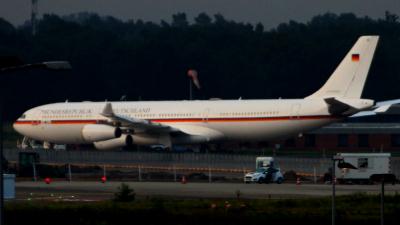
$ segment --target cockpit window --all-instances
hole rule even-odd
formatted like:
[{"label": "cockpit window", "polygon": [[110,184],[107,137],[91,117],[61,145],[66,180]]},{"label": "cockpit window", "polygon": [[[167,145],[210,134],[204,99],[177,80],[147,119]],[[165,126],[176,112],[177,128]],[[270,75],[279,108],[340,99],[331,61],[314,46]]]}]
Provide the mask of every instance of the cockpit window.
[{"label": "cockpit window", "polygon": [[22,114],[19,119],[25,119],[26,118],[26,114]]}]

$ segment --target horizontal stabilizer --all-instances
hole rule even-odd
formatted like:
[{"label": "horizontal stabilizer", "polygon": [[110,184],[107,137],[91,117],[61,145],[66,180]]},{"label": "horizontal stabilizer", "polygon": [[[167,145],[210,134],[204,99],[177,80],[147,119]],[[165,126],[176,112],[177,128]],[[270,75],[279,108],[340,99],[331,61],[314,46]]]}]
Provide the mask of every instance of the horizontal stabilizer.
[{"label": "horizontal stabilizer", "polygon": [[363,99],[343,99],[335,98],[331,97],[333,98],[325,98],[324,100],[328,105],[328,110],[330,114],[335,115],[350,115],[358,112],[363,110],[371,108],[372,105],[373,107],[373,100]]},{"label": "horizontal stabilizer", "polygon": [[352,117],[362,117],[366,116],[385,115],[400,115],[400,99],[394,99],[396,100],[392,100],[377,102],[376,105],[371,109],[373,110],[363,111],[358,113],[351,116]]},{"label": "horizontal stabilizer", "polygon": [[335,115],[339,115],[350,114],[352,113],[345,113],[347,112],[355,110],[354,108],[347,104],[337,100],[338,99],[332,98],[327,98],[323,100],[329,105],[328,109],[330,114]]}]

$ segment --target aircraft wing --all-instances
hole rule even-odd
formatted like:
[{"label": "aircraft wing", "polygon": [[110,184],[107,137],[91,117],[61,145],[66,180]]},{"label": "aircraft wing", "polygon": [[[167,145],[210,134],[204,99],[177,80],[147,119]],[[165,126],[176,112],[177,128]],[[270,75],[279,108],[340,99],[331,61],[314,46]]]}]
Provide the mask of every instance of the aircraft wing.
[{"label": "aircraft wing", "polygon": [[130,129],[134,130],[135,132],[164,133],[178,132],[181,131],[177,129],[160,123],[156,123],[149,120],[142,119],[129,117],[127,116],[115,114],[112,108],[112,107],[111,103],[106,103],[106,104],[101,114],[102,116],[106,117],[112,121],[112,123],[117,124],[123,129],[123,128]]},{"label": "aircraft wing", "polygon": [[373,110],[363,111],[358,113],[351,116],[352,117],[358,117],[371,116],[380,114],[391,115],[399,115],[400,113],[400,99],[394,99],[396,100],[392,100],[377,102],[376,105],[371,109]]},{"label": "aircraft wing", "polygon": [[111,103],[106,103],[106,104],[103,110],[100,114],[105,117],[109,119],[111,124],[119,126],[123,130],[127,131],[132,130],[136,133],[141,133],[141,132],[157,134],[170,134],[179,140],[183,141],[196,142],[200,142],[217,140],[223,138],[223,134],[213,129],[205,127],[183,124],[177,125],[173,127],[161,123],[153,122],[149,120],[129,117],[122,115],[115,114],[113,110]]}]

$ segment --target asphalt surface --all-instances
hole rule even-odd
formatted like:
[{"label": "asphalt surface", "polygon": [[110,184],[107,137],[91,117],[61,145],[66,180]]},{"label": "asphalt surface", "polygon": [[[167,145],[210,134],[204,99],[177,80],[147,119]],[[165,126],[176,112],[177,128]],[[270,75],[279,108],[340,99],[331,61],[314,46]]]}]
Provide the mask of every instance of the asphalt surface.
[{"label": "asphalt surface", "polygon": [[[303,184],[299,185],[293,184],[252,184],[230,183],[190,183],[182,184],[178,182],[124,182],[136,191],[137,198],[158,197],[185,198],[236,198],[238,191],[241,198],[258,199],[264,199],[269,198],[274,199],[330,196],[332,193],[331,185],[327,184]],[[43,182],[16,182],[16,190],[17,200],[40,200],[85,201],[93,201],[111,199],[121,183],[122,182],[108,182],[104,183],[98,182],[75,181],[71,182],[62,181],[58,181],[47,184]],[[357,193],[376,194],[380,193],[381,185],[336,185],[336,191],[337,195],[345,195]],[[387,184],[385,187],[385,194],[392,195],[400,192],[400,185],[391,185]]]}]

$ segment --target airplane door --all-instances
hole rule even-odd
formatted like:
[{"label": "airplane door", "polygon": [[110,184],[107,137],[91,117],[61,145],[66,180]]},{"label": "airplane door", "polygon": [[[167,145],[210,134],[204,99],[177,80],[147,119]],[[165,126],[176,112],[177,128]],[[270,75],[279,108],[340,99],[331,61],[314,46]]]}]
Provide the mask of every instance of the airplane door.
[{"label": "airplane door", "polygon": [[42,135],[42,139],[45,140],[47,139],[48,133],[47,135],[48,129],[48,127],[50,123],[50,120],[42,120],[40,124],[37,126],[40,128]]},{"label": "airplane door", "polygon": [[207,108],[203,111],[202,117],[202,121],[205,123],[209,122],[208,121],[209,114],[210,110],[211,109]]},{"label": "airplane door", "polygon": [[297,104],[292,104],[291,109],[290,119],[298,119],[300,115],[299,116],[301,105],[300,103],[295,103]]}]

